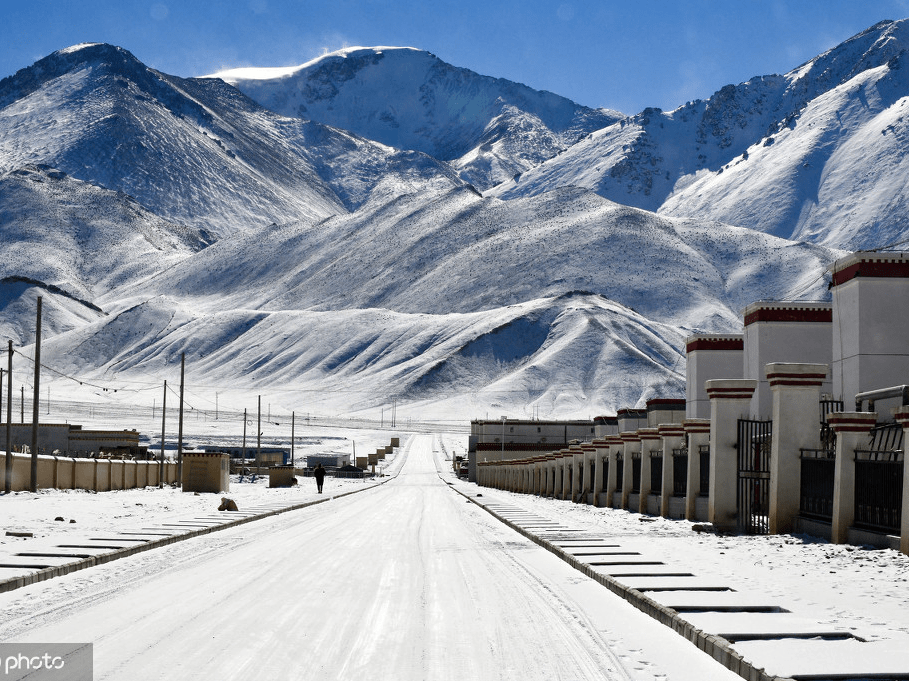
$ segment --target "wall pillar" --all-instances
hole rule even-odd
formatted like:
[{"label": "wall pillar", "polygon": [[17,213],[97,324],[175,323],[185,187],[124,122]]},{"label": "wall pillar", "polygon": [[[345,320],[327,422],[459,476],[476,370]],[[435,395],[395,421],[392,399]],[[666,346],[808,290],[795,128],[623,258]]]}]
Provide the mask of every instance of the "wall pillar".
[{"label": "wall pillar", "polygon": [[583,468],[581,498],[581,503],[585,504],[594,503],[591,499],[595,474],[592,469],[594,464],[597,452],[597,448],[591,444],[582,444],[581,448],[583,452],[582,466]]},{"label": "wall pillar", "polygon": [[833,512],[830,542],[839,544],[847,542],[848,532],[854,521],[855,477],[855,462],[854,451],[862,444],[866,444],[871,429],[877,421],[877,413],[867,412],[841,412],[827,415],[827,422],[836,434],[836,453],[834,483]]},{"label": "wall pillar", "polygon": [[629,506],[629,498],[633,483],[633,453],[640,452],[640,440],[636,432],[625,432],[620,434],[623,442],[623,478],[621,486],[621,501],[620,508],[628,510]]},{"label": "wall pillar", "polygon": [[700,446],[709,445],[710,431],[710,419],[687,419],[682,423],[687,437],[688,458],[685,506],[685,518],[690,521],[703,520],[705,518],[698,518],[697,509],[697,500],[700,495]]},{"label": "wall pillar", "polygon": [[584,457],[583,451],[579,446],[573,445],[570,448],[572,452],[571,465],[572,474],[571,497],[572,503],[580,503],[582,494],[581,488],[582,472]]},{"label": "wall pillar", "polygon": [[765,373],[772,395],[772,427],[770,469],[769,512],[769,533],[774,534],[788,533],[793,530],[800,506],[800,486],[801,468],[800,449],[818,449],[820,445],[820,388],[829,376],[829,368],[827,364],[787,363],[770,363],[765,366]]},{"label": "wall pillar", "polygon": [[600,495],[604,492],[603,483],[603,472],[608,463],[608,453],[609,447],[605,440],[601,439],[595,439],[592,444],[595,448],[594,457],[594,470],[592,484],[592,504],[596,507],[600,507],[605,505],[600,499]]},{"label": "wall pillar", "polygon": [[642,514],[648,514],[648,500],[652,490],[651,481],[652,464],[651,455],[651,451],[660,448],[660,436],[657,428],[647,428],[637,430],[641,443],[641,470],[639,484],[640,493],[639,498],[639,502],[637,511]]},{"label": "wall pillar", "polygon": [[737,527],[738,514],[737,499],[738,465],[737,458],[738,420],[749,416],[751,399],[757,386],[757,381],[752,379],[715,379],[706,381],[707,394],[711,401],[710,472],[708,510],[708,519],[718,531],[734,531]]},{"label": "wall pillar", "polygon": [[616,490],[621,488],[622,481],[617,481],[617,459],[619,454],[623,452],[624,446],[622,439],[617,434],[606,438],[608,448],[606,453],[605,464],[607,468],[607,482],[604,489],[605,499],[605,506],[609,508],[614,508],[614,498]]},{"label": "wall pillar", "polygon": [[685,437],[685,430],[681,424],[660,424],[658,429],[662,444],[663,455],[662,488],[660,503],[660,516],[666,518],[670,518],[670,500],[673,496],[675,483],[674,476],[674,468],[673,451],[682,447]]}]

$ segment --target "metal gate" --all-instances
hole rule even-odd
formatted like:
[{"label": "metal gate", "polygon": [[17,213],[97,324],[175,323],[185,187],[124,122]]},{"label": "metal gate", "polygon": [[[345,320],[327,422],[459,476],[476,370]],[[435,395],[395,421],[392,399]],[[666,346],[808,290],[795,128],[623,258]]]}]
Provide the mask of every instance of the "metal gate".
[{"label": "metal gate", "polygon": [[738,484],[737,488],[738,530],[744,534],[769,534],[769,500],[772,421],[758,421],[739,419],[737,444],[738,462]]}]

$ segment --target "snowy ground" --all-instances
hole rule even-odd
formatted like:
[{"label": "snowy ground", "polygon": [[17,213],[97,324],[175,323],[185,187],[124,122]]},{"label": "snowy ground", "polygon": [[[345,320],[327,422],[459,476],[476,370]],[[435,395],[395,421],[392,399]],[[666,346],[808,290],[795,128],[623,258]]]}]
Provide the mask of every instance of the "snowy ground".
[{"label": "snowy ground", "polygon": [[[438,460],[443,478],[471,496],[481,492],[486,500],[504,501],[546,519],[614,539],[624,547],[707,579],[773,600],[799,616],[807,617],[835,631],[847,632],[881,646],[909,650],[909,557],[892,550],[833,545],[805,536],[736,537],[697,533],[687,521],[659,519],[618,510],[600,509],[560,501],[479,488],[452,476],[446,456],[463,447],[463,436],[404,435],[401,443],[425,458],[422,466],[383,488],[382,497],[388,502],[377,509],[365,506],[331,522],[366,526],[366,517],[378,513],[393,515],[410,526],[414,534],[401,533],[400,541],[422,541],[430,535],[448,547],[432,557],[434,569],[445,572],[453,580],[467,579],[473,599],[481,591],[486,599],[493,597],[489,591],[503,588],[499,576],[482,586],[489,564],[460,565],[465,552],[483,551],[462,538],[447,543],[440,538],[462,521],[482,534],[494,533],[496,545],[514,551],[525,543],[487,515],[467,510],[449,518],[447,507],[426,500],[430,488],[425,480],[429,451]],[[0,514],[3,530],[34,532],[36,541],[49,535],[104,530],[125,530],[172,518],[187,518],[214,511],[221,495],[193,495],[171,488],[148,488],[95,494],[76,491],[47,491],[0,495]],[[727,678],[718,669],[701,676],[672,668],[667,656],[634,637],[655,635],[648,627],[635,621],[624,629],[614,630],[582,655],[591,667],[570,678],[582,678],[607,668],[626,674],[605,674],[606,678],[649,679]],[[116,564],[138,559],[146,564],[155,559],[147,556],[88,570],[15,591],[0,598],[0,611],[10,616],[10,625],[0,624],[0,640],[19,640],[31,627],[23,609],[33,593],[42,610],[55,611],[57,599],[65,604],[72,587],[64,586],[75,580],[95,588],[97,578],[107,584],[118,575]],[[233,478],[230,495],[241,508],[276,502],[292,504],[317,498],[313,480],[301,477],[298,488],[269,489],[263,478],[254,483]],[[540,573],[550,580],[562,568],[544,567],[521,547],[522,570],[536,570],[527,598],[548,600],[553,597],[553,586],[541,583]],[[532,672],[511,657],[511,668],[475,678],[515,678],[544,679],[541,669],[553,669],[545,665]],[[326,494],[352,490],[375,484],[369,481],[328,479]],[[395,586],[413,566],[400,564],[401,573],[386,574],[385,568],[377,568],[384,576],[377,587],[393,593]],[[585,593],[578,598],[590,600],[582,576],[563,578],[558,598],[567,598],[565,591],[576,588]],[[782,667],[804,654],[807,642],[793,640]],[[285,575],[281,578],[307,585],[315,573],[304,564],[297,576]],[[601,621],[617,605],[602,603],[606,615],[597,611],[583,615],[599,622],[593,629],[610,628]],[[425,669],[412,660],[400,678],[420,678]],[[465,655],[486,655],[473,650],[479,643],[466,633],[468,644],[455,645]],[[370,565],[369,557],[346,553],[337,559]],[[225,540],[199,538],[182,544],[222,545]],[[376,496],[376,491],[336,500],[333,505]],[[762,641],[736,644],[739,651],[760,650]],[[388,473],[393,473],[407,461],[404,455],[390,462]],[[182,553],[178,562],[189,570],[194,558]],[[226,530],[215,535],[239,532],[245,536],[255,534],[248,524],[245,530]],[[386,557],[387,548],[365,548],[369,542],[363,535],[364,552],[374,549]],[[0,541],[28,543],[30,539],[0,537]],[[338,606],[359,613],[358,605],[352,602]],[[490,662],[502,663],[495,651],[488,651]],[[251,525],[271,526],[275,521],[262,520]],[[674,647],[683,639],[670,631]],[[524,617],[542,617],[541,613],[522,612]],[[548,611],[562,628],[561,616]],[[389,663],[386,672],[402,672]],[[426,556],[412,555],[414,561],[426,560]],[[200,549],[201,562],[209,549]],[[72,605],[59,605],[67,612]],[[166,549],[183,553],[187,549]],[[500,640],[492,646],[508,644]],[[623,610],[624,619],[632,616]],[[62,515],[64,522],[53,520]]]},{"label": "snowy ground", "polygon": [[401,475],[372,490],[210,534],[0,594],[0,641],[93,642],[95,679],[293,679],[298,678],[465,679],[677,681],[733,681],[736,677],[696,648],[450,490],[438,477],[435,460],[445,470],[440,439],[423,433],[405,445]]}]

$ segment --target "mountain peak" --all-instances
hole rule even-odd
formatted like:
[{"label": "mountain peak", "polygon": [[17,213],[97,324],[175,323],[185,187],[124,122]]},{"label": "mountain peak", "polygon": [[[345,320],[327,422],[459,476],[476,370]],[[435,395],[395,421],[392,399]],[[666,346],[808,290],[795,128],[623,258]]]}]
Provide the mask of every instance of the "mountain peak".
[{"label": "mountain peak", "polygon": [[215,74],[266,108],[286,116],[304,118],[347,130],[395,148],[423,152],[443,161],[451,162],[464,180],[483,190],[521,173],[564,150],[589,133],[622,119],[621,113],[585,107],[563,97],[500,78],[494,78],[448,64],[430,52],[411,47],[350,47],[324,55],[298,67],[263,69],[235,69]]}]

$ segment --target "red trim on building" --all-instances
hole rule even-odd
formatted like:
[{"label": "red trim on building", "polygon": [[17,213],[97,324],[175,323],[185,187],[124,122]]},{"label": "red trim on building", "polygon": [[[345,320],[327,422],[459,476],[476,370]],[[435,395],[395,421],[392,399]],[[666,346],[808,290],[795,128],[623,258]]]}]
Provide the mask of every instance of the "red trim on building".
[{"label": "red trim on building", "polygon": [[776,373],[767,375],[768,382],[770,386],[821,386],[827,378],[827,374],[817,373],[819,374],[798,374]]},{"label": "red trim on building", "polygon": [[876,423],[876,415],[862,416],[831,414],[827,418],[828,424],[837,432],[860,432],[867,433]]},{"label": "red trim on building", "polygon": [[[527,451],[550,452],[556,450],[561,449],[565,446],[562,442],[550,443],[524,443],[506,442],[504,445],[504,452]],[[503,451],[502,443],[477,443],[476,447],[476,451],[482,451],[486,452],[497,451]]]},{"label": "red trim on building", "polygon": [[685,429],[680,426],[668,426],[666,427],[659,427],[658,429],[661,436],[664,437],[683,436],[685,433]]},{"label": "red trim on building", "polygon": [[671,407],[677,409],[685,409],[686,405],[686,400],[683,398],[654,398],[646,402],[648,412],[652,407]]},{"label": "red trim on building", "polygon": [[775,307],[760,308],[751,312],[744,317],[744,327],[757,322],[799,322],[832,323],[832,306],[828,308],[804,308],[779,306]]},{"label": "red trim on building", "polygon": [[646,409],[629,408],[619,410],[617,418],[647,418],[647,413]]},{"label": "red trim on building", "polygon": [[839,270],[832,271],[831,287],[839,286],[855,278],[862,277],[893,278],[909,278],[909,264],[906,260],[890,261],[876,261],[862,260]]},{"label": "red trim on building", "polygon": [[706,390],[709,398],[744,399],[750,399],[755,391],[755,388],[739,387],[741,388],[715,388]]},{"label": "red trim on building", "polygon": [[742,351],[744,348],[744,339],[718,339],[700,339],[689,342],[686,346],[686,353],[690,353],[694,351]]}]

